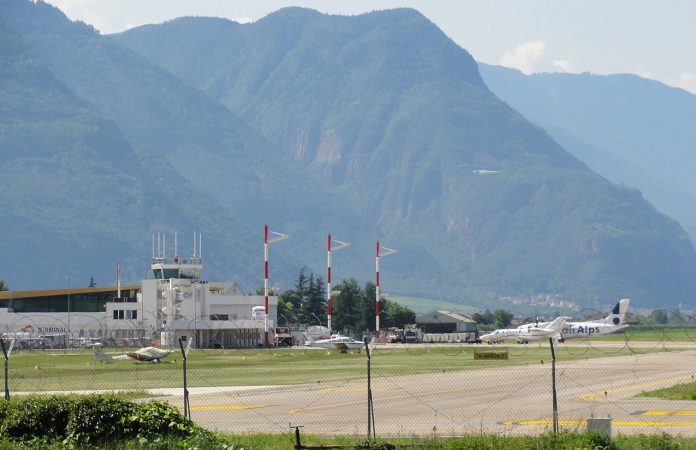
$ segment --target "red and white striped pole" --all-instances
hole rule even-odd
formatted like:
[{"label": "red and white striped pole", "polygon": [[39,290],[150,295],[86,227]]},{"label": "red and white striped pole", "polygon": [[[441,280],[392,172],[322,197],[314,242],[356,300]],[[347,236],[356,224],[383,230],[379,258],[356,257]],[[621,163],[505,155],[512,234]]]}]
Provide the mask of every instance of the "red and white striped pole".
[{"label": "red and white striped pole", "polygon": [[380,257],[388,256],[392,254],[396,253],[396,250],[384,247],[384,252],[380,254],[381,250],[380,242],[378,240],[376,243],[376,287],[375,310],[376,338],[379,338],[380,328],[380,301],[381,297],[380,290]]},{"label": "red and white striped pole", "polygon": [[339,250],[351,245],[349,244],[338,240],[334,241],[339,244],[334,248],[331,234],[328,234],[327,241],[327,319],[327,326],[329,330],[329,334],[331,334],[332,326],[332,295],[333,297],[331,276],[332,274],[331,255],[332,251]]},{"label": "red and white striped pole", "polygon": [[332,241],[331,234],[328,234],[327,241],[327,319],[327,326],[329,330],[329,335],[331,334],[332,326],[332,299],[331,272],[331,251]]},{"label": "red and white striped pole", "polygon": [[269,302],[268,298],[269,294],[269,285],[268,281],[269,275],[269,245],[284,239],[289,236],[276,232],[270,231],[275,237],[269,239],[269,232],[268,225],[264,225],[264,308],[265,312],[264,317],[264,344],[266,347],[270,347],[270,342],[268,338],[268,326],[269,306]]},{"label": "red and white striped pole", "polygon": [[380,326],[380,244],[378,240],[376,243],[376,288],[375,311],[375,323],[376,337],[379,338]]},{"label": "red and white striped pole", "polygon": [[270,343],[268,337],[268,319],[269,313],[268,290],[269,264],[268,260],[269,254],[268,226],[267,224],[266,224],[264,227],[264,309],[264,347],[270,347]]}]

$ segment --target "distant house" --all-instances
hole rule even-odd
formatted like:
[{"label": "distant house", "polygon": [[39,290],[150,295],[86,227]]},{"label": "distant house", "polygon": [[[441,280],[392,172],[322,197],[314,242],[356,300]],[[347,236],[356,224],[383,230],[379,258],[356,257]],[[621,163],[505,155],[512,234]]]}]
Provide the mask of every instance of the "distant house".
[{"label": "distant house", "polygon": [[476,322],[469,318],[461,314],[445,310],[438,310],[428,313],[416,315],[416,324],[422,329],[424,333],[461,333],[476,332]]}]

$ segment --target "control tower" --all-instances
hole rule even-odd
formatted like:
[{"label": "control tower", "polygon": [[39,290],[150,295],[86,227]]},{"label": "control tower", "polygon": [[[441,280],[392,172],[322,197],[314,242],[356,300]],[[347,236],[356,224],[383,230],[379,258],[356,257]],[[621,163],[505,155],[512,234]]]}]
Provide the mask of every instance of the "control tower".
[{"label": "control tower", "polygon": [[182,321],[185,317],[194,318],[202,314],[202,307],[198,300],[205,294],[201,292],[200,277],[203,268],[201,254],[201,235],[194,233],[193,256],[189,257],[178,256],[177,236],[175,232],[174,256],[166,256],[166,236],[157,233],[157,250],[155,254],[155,235],[153,235],[153,258],[151,269],[158,286],[158,306],[160,322],[161,344],[168,346],[175,345],[172,329],[176,321]]}]

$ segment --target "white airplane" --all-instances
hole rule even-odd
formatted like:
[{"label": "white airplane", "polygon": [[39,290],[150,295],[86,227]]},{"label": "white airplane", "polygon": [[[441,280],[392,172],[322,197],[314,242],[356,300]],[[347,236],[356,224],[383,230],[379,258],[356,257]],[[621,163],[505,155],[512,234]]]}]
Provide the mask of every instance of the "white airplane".
[{"label": "white airplane", "polygon": [[[149,362],[155,364],[159,363],[165,358],[175,352],[172,350],[166,350],[155,347],[145,347],[132,352],[126,352],[120,355],[113,356],[105,353],[103,349],[103,344],[96,343],[98,344],[92,344],[95,360],[101,362],[110,362],[122,360],[134,360],[144,362]],[[189,340],[185,352],[187,354],[190,348],[191,340]]]},{"label": "white airplane", "polygon": [[307,334],[306,339],[305,346],[332,349],[337,349],[344,353],[351,349],[356,349],[360,352],[365,344],[361,341],[354,340],[348,336],[343,336],[339,334],[334,334],[328,339],[315,340],[311,335]]},{"label": "white airplane", "polygon": [[491,344],[501,342],[505,340],[514,340],[520,343],[527,343],[533,340],[537,340],[545,338],[553,338],[557,340],[560,338],[562,328],[566,320],[566,317],[559,317],[549,323],[536,325],[532,324],[524,325],[520,327],[512,329],[499,329],[480,337],[481,341]]},{"label": "white airplane", "polygon": [[[610,314],[603,319],[578,322],[566,322],[562,328],[561,333],[561,341],[566,339],[577,338],[583,338],[614,333],[629,326],[624,323],[625,317],[629,307],[630,299],[621,299],[615,306]],[[543,322],[534,325],[541,326],[545,326],[549,322]],[[528,326],[523,324],[520,328]]]}]

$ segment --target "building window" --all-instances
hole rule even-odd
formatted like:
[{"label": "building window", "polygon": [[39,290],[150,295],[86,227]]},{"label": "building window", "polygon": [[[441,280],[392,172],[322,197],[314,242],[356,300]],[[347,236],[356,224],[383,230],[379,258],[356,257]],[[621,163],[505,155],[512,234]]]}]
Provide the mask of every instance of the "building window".
[{"label": "building window", "polygon": [[113,318],[116,320],[125,320],[123,319],[132,320],[137,320],[138,317],[137,310],[113,310]]}]

